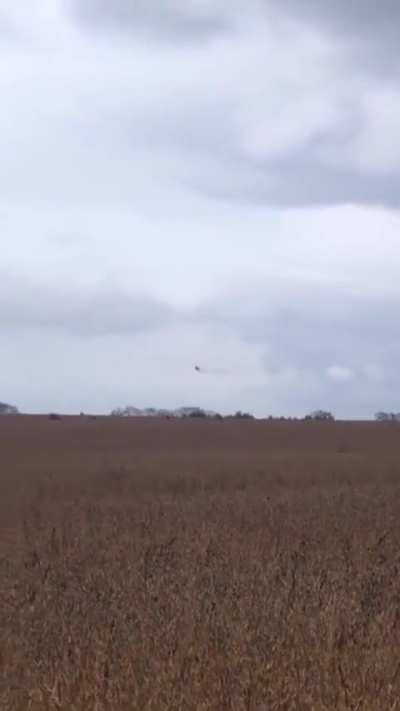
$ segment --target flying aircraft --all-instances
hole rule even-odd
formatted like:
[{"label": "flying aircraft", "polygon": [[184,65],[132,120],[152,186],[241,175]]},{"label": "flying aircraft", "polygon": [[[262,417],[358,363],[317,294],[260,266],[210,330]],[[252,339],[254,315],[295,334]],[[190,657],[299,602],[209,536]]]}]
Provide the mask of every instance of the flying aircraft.
[{"label": "flying aircraft", "polygon": [[195,365],[195,371],[200,372],[201,370],[199,366],[197,365]]}]

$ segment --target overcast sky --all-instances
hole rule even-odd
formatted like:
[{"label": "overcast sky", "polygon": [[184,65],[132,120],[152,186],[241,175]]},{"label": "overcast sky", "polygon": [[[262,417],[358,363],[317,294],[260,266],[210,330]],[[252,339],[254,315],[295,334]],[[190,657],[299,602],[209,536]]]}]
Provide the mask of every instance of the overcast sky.
[{"label": "overcast sky", "polygon": [[[105,412],[122,405],[172,407],[194,404],[226,412],[243,408],[261,416],[270,414],[301,415],[321,406],[341,417],[370,417],[379,409],[400,410],[400,129],[400,3],[396,0],[340,0],[325,3],[315,0],[105,0],[0,0],[0,399],[29,412]],[[195,362],[209,372],[195,373]]]}]

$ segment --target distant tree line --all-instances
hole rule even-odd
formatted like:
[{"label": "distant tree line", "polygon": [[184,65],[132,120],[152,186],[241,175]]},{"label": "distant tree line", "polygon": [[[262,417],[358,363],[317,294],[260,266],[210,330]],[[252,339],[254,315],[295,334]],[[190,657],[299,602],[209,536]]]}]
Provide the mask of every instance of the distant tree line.
[{"label": "distant tree line", "polygon": [[[197,419],[220,420],[256,420],[254,415],[246,411],[239,410],[232,414],[222,415],[220,413],[203,409],[199,407],[185,407],[174,410],[147,408],[142,410],[138,408],[128,406],[124,408],[117,408],[111,412],[111,416],[122,417],[132,416],[159,417],[169,419]],[[294,417],[274,416],[270,415],[267,419],[271,421],[318,421],[331,422],[335,421],[335,416],[330,412],[322,409],[318,409],[302,418]]]},{"label": "distant tree line", "polygon": [[0,415],[15,415],[19,414],[19,413],[18,409],[14,406],[7,403],[0,402]]},{"label": "distant tree line", "polygon": [[204,409],[199,408],[183,416],[185,418],[201,418],[218,420],[229,419],[245,419],[250,420],[255,419],[254,415],[247,412],[238,411],[232,415],[223,416],[219,413],[214,413],[210,414],[203,410]]},{"label": "distant tree line", "polygon": [[385,412],[381,411],[382,412],[377,412],[375,415],[375,420],[381,422],[400,422],[400,413],[389,412]]},{"label": "distant tree line", "polygon": [[306,414],[305,420],[308,421],[329,421],[331,422],[335,420],[334,416],[331,412],[322,410],[317,410],[307,415]]}]

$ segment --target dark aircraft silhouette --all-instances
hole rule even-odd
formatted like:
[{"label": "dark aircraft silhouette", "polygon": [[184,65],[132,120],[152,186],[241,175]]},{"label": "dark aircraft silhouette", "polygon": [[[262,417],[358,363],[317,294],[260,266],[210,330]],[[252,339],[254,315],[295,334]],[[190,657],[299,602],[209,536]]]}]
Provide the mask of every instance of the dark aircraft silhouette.
[{"label": "dark aircraft silhouette", "polygon": [[195,370],[198,372],[202,371],[201,370],[199,366],[197,365],[195,365]]}]

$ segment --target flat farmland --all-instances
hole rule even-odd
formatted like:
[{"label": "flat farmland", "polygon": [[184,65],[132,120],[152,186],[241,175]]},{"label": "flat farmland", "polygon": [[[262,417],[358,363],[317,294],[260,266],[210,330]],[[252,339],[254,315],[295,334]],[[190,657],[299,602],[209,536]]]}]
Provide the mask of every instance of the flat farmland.
[{"label": "flat farmland", "polygon": [[59,422],[43,417],[0,417],[0,709],[147,710],[223,710],[244,711],[350,709],[380,710],[400,709],[400,426],[370,423],[322,423],[226,420],[222,421],[63,417]]}]

